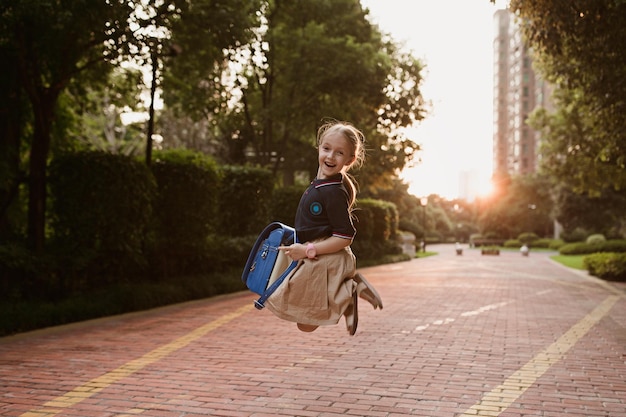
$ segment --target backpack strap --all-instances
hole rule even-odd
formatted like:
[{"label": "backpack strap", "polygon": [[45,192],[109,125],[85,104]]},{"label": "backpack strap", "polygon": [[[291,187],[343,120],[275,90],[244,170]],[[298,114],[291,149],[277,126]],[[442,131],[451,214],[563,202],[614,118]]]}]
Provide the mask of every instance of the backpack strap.
[{"label": "backpack strap", "polygon": [[290,272],[298,265],[298,261],[293,260],[289,266],[265,291],[258,300],[255,301],[254,304],[255,307],[260,310],[264,308],[264,303],[269,297],[281,284]]}]

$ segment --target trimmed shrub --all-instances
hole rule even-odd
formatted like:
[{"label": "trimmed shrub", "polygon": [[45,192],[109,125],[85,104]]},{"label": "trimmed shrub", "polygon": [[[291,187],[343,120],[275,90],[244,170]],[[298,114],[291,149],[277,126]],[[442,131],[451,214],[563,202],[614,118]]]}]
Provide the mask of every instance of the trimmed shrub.
[{"label": "trimmed shrub", "polygon": [[548,249],[551,245],[554,240],[553,239],[543,238],[542,238],[534,240],[530,245],[534,248],[544,248]]},{"label": "trimmed shrub", "polygon": [[586,256],[583,259],[583,266],[588,270],[590,274],[599,278],[611,281],[626,281],[626,253],[599,253]]},{"label": "trimmed shrub", "polygon": [[222,171],[222,179],[219,189],[219,196],[217,222],[216,228],[219,234],[226,236],[241,236],[259,234],[270,221],[268,213],[274,187],[274,178],[271,172],[266,169],[241,166],[223,166]]},{"label": "trimmed shrub", "polygon": [[118,275],[131,276],[145,266],[144,246],[152,215],[152,202],[156,189],[155,180],[147,166],[143,163],[126,156],[109,154],[101,151],[86,151],[58,156],[51,163],[49,182],[51,191],[51,210],[52,242],[58,253],[65,254],[66,259],[58,259],[62,269],[59,273],[69,277],[76,274],[90,280],[98,277],[102,280],[111,279]]},{"label": "trimmed shrub", "polygon": [[269,217],[270,221],[278,221],[293,227],[295,223],[295,217],[299,201],[306,187],[296,186],[290,186],[288,187],[282,187],[274,190],[269,206]]},{"label": "trimmed shrub", "polygon": [[[382,241],[386,241],[395,235],[398,224],[398,220],[397,211],[394,204],[386,201],[370,199],[358,200],[355,212],[356,220],[355,224],[359,233],[364,232],[368,239]],[[371,214],[363,215],[365,211]]]},{"label": "trimmed shrub", "polygon": [[395,240],[398,224],[398,216],[395,204],[381,200],[367,199],[357,201],[357,208],[354,213],[356,218],[355,225],[357,232],[352,248],[357,257],[372,259],[379,258],[384,255],[389,254],[398,254],[402,252],[401,248]]},{"label": "trimmed shrub", "polygon": [[552,239],[548,247],[553,250],[560,250],[560,248],[566,243],[561,239]]},{"label": "trimmed shrub", "polygon": [[569,243],[562,246],[559,251],[561,255],[581,255],[593,253],[595,252],[595,248],[590,245],[586,243],[580,242],[574,243]]},{"label": "trimmed shrub", "polygon": [[602,252],[612,252],[621,253],[626,252],[626,240],[625,240],[619,239],[621,240],[609,240],[598,245],[601,249]]},{"label": "trimmed shrub", "polygon": [[25,247],[16,243],[8,243],[0,246],[0,300],[43,298],[47,296],[58,296],[58,293],[64,289],[54,279],[55,276],[52,257],[45,255],[36,255]]},{"label": "trimmed shrub", "polygon": [[600,234],[593,234],[589,236],[588,236],[586,240],[586,243],[591,245],[600,244],[606,241],[606,239],[604,235]]},{"label": "trimmed shrub", "polygon": [[516,239],[512,239],[505,241],[503,245],[506,248],[520,248],[523,244],[520,240]]},{"label": "trimmed shrub", "polygon": [[571,231],[564,230],[561,234],[563,240],[567,243],[584,242],[589,234],[585,229],[581,228],[576,228]]},{"label": "trimmed shrub", "polygon": [[605,242],[591,245],[586,243],[572,243],[563,245],[559,251],[561,255],[582,255],[595,253],[618,252],[626,252],[626,240],[610,240]]},{"label": "trimmed shrub", "polygon": [[155,210],[154,221],[154,242],[151,255],[152,274],[161,277],[209,272],[211,268],[210,255],[207,244],[208,237],[214,231],[217,208],[219,173],[216,163],[210,157],[188,150],[170,150],[157,152],[151,167],[158,186],[158,194],[154,203]]},{"label": "trimmed shrub", "polygon": [[209,250],[212,259],[211,263],[216,271],[223,270],[230,268],[239,268],[243,271],[246,261],[252,247],[256,240],[257,235],[252,235],[237,237],[227,237],[214,235],[208,240]]},{"label": "trimmed shrub", "polygon": [[534,233],[529,232],[525,232],[520,234],[517,239],[524,244],[530,246],[534,243],[533,242],[539,239],[538,235]]}]

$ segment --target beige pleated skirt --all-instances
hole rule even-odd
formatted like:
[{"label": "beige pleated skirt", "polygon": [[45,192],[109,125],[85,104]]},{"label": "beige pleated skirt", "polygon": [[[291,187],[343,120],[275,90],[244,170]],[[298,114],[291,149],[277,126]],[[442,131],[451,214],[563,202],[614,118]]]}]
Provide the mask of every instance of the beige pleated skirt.
[{"label": "beige pleated skirt", "polygon": [[356,260],[350,248],[349,246],[340,251],[332,254],[321,255],[316,259],[308,259],[300,260],[297,266],[268,299],[264,305],[278,317],[285,320],[304,324],[321,326],[322,325],[336,325],[352,301],[352,295],[356,287],[356,283],[352,279],[356,272]]}]

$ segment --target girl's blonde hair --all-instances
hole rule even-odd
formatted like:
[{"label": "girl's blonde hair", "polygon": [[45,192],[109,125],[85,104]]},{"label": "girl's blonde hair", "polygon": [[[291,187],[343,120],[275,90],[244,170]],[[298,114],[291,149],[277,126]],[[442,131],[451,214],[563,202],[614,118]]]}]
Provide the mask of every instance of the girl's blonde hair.
[{"label": "girl's blonde hair", "polygon": [[351,124],[347,122],[330,121],[325,123],[318,129],[317,136],[317,145],[320,146],[326,136],[333,134],[339,134],[345,138],[352,147],[352,155],[353,159],[351,163],[345,167],[343,174],[343,182],[349,194],[349,210],[351,211],[356,200],[357,190],[357,181],[347,171],[354,167],[359,167],[363,164],[365,157],[365,149],[364,144],[365,138],[363,133]]}]

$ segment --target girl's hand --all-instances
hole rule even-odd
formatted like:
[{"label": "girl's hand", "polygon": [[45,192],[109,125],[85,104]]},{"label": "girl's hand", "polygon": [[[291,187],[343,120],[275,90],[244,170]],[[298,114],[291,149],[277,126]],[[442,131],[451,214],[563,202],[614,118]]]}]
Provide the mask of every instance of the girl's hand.
[{"label": "girl's hand", "polygon": [[287,256],[294,260],[298,260],[306,258],[306,246],[300,243],[295,243],[288,246],[279,246],[278,249],[285,252]]}]

